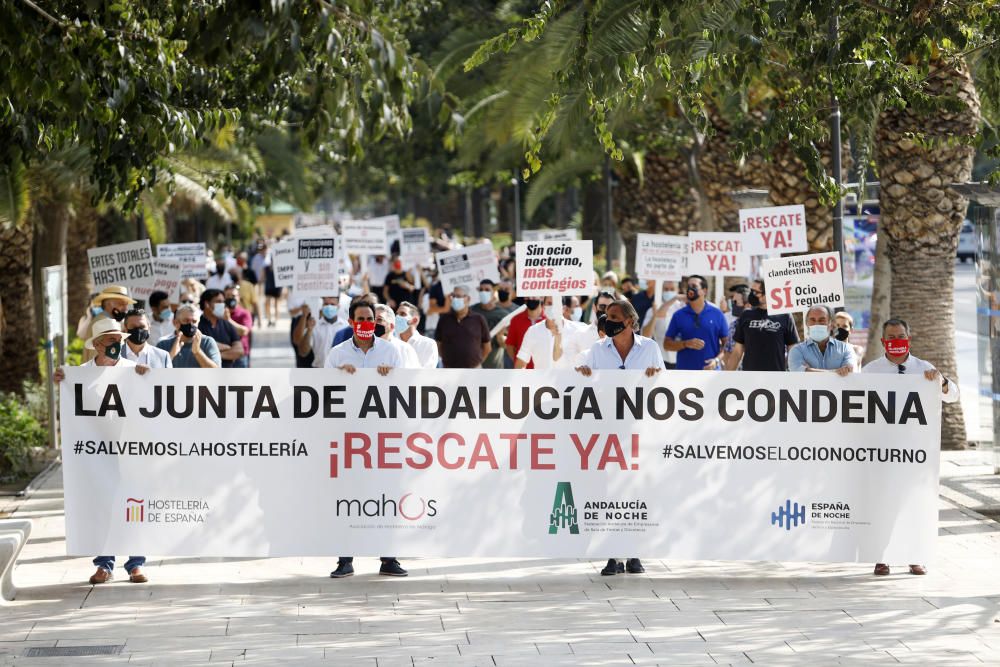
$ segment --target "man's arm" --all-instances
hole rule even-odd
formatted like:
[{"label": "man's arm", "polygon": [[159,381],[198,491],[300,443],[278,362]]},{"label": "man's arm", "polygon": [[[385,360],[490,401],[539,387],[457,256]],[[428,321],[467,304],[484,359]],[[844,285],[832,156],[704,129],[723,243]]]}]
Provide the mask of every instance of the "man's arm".
[{"label": "man's arm", "polygon": [[744,346],[741,342],[736,342],[733,347],[733,349],[725,363],[725,369],[728,371],[732,371],[737,369],[744,355]]},{"label": "man's arm", "polygon": [[[200,331],[196,331],[191,347],[193,355],[200,368],[219,368],[221,364],[221,355],[214,339],[209,338],[205,339]],[[206,353],[202,347],[203,340],[207,340],[209,351]]]},{"label": "man's arm", "polygon": [[[315,324],[315,320],[309,320],[301,333],[299,338],[297,338],[296,349],[299,357],[306,357],[312,351],[313,347],[312,341]],[[302,320],[307,320],[308,316],[303,316]]]}]

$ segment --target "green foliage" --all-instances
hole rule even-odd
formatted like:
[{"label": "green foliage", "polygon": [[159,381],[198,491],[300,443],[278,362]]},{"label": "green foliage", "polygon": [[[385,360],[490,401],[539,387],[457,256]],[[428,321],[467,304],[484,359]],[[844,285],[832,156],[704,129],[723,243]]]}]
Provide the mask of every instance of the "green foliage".
[{"label": "green foliage", "polygon": [[29,473],[32,449],[46,446],[48,438],[47,432],[31,412],[20,404],[18,398],[12,395],[0,396],[0,477],[21,477]]}]

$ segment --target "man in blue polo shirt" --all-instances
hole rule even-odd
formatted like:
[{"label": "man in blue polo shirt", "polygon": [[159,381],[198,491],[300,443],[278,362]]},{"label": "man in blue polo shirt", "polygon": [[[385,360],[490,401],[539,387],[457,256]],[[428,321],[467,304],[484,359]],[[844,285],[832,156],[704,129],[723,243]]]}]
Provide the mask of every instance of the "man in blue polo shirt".
[{"label": "man in blue polo shirt", "polygon": [[728,326],[721,310],[706,301],[707,281],[699,275],[691,275],[686,282],[687,305],[675,312],[669,324],[663,344],[664,350],[677,352],[676,370],[706,370],[721,369],[723,365],[721,351],[728,337]]}]

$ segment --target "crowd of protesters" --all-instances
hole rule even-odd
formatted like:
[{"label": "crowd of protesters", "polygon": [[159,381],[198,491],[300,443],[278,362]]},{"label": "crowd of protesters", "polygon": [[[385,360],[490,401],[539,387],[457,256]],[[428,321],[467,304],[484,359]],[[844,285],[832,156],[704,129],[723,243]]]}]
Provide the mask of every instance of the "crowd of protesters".
[{"label": "crowd of protesters", "polygon": [[[94,295],[90,309],[79,322],[78,335],[86,341],[86,365],[135,367],[142,374],[149,368],[250,368],[254,329],[277,326],[282,300],[290,317],[289,341],[297,367],[336,369],[352,374],[369,367],[384,375],[397,368],[574,369],[586,377],[599,370],[640,370],[650,376],[670,370],[827,372],[845,376],[855,372],[922,373],[928,381],[940,382],[944,402],[958,401],[958,386],[909,352],[909,327],[897,317],[882,323],[883,356],[861,368],[862,350],[848,341],[853,324],[850,314],[819,305],[804,313],[803,342],[792,316],[769,314],[763,280],[729,286],[727,300],[715,305],[708,300],[709,282],[698,274],[663,283],[658,304],[656,283],[608,273],[595,275],[592,293],[555,298],[518,297],[515,286],[513,247],[504,248],[497,256],[499,279],[446,288],[432,267],[404,265],[395,246],[390,256],[352,257],[337,293],[305,299],[275,284],[270,241],[261,238],[245,251],[235,253],[225,248],[209,262],[203,280],[185,279],[176,304],[163,292],[154,292],[141,309],[124,287],[111,286]],[[610,559],[602,575],[644,572],[640,559],[632,557],[624,563]],[[111,578],[115,557],[100,556],[91,583],[102,583]],[[145,581],[142,557],[132,555],[125,566],[131,581]],[[407,575],[395,557],[382,557],[381,575]],[[353,558],[342,556],[332,578],[353,575]],[[442,235],[435,240],[436,250],[449,249],[451,240]],[[874,574],[889,574],[889,566],[878,563]],[[909,572],[923,575],[925,568],[914,563]]]}]

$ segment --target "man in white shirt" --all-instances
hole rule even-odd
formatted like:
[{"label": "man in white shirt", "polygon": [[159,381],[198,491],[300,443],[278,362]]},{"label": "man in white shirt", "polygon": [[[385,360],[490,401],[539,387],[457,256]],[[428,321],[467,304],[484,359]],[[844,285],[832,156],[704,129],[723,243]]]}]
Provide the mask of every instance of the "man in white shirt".
[{"label": "man in white shirt", "polygon": [[396,316],[396,331],[401,341],[412,347],[416,354],[420,368],[437,368],[439,361],[437,342],[421,334],[416,330],[420,317],[419,311],[415,305],[404,301],[397,307]]},{"label": "man in white shirt", "polygon": [[[959,390],[956,383],[942,375],[932,364],[909,353],[910,335],[908,324],[902,319],[892,318],[885,321],[882,327],[882,343],[886,354],[862,367],[862,373],[907,374],[922,374],[927,381],[940,382],[942,403],[953,403],[959,401]],[[875,576],[885,576],[890,574],[890,566],[884,563],[877,563],[874,570]],[[918,564],[910,564],[909,569],[911,575],[926,575],[926,567]]]},{"label": "man in white shirt", "polygon": [[215,264],[215,272],[208,277],[205,283],[206,289],[216,289],[222,291],[233,282],[231,277],[227,270],[226,261],[223,259],[218,259]]},{"label": "man in white shirt", "polygon": [[396,320],[395,314],[390,307],[384,304],[377,304],[375,308],[376,324],[375,334],[379,339],[387,341],[397,349],[404,361],[401,368],[415,369],[421,367],[415,349],[395,336]]},{"label": "man in white shirt", "polygon": [[[673,314],[686,305],[685,298],[677,293],[677,283],[673,281],[665,281],[663,284],[662,303],[657,309],[651,308],[647,310],[642,326],[642,335],[657,341],[663,341]],[[677,352],[668,350],[661,346],[661,353],[666,369],[672,369],[676,367]]]},{"label": "man in white shirt", "polygon": [[390,268],[389,263],[384,255],[369,256],[366,270],[366,274],[369,291],[373,292],[381,296],[386,279]]},{"label": "man in white shirt", "polygon": [[[353,375],[358,368],[375,368],[382,377],[388,375],[392,368],[403,367],[405,362],[399,349],[391,343],[376,336],[376,311],[366,300],[353,300],[349,309],[350,323],[354,333],[353,337],[334,347],[328,355],[325,364],[325,368],[336,368]],[[389,576],[407,576],[407,571],[403,569],[395,557],[381,557],[382,562],[379,574]],[[337,568],[329,576],[336,579],[354,575],[353,557],[339,557]]]},{"label": "man in white shirt", "polygon": [[172,368],[172,360],[170,354],[166,351],[146,342],[150,339],[150,326],[144,310],[130,310],[126,315],[123,323],[128,336],[122,349],[123,357],[127,360],[153,368]]},{"label": "man in white shirt", "polygon": [[339,318],[339,297],[323,297],[318,318],[314,317],[306,305],[303,314],[304,326],[295,328],[299,336],[296,342],[299,357],[308,357],[310,352],[314,352],[313,368],[323,368],[327,357],[333,345],[334,338],[338,332],[350,326],[347,322]]},{"label": "man in white shirt", "polygon": [[[150,367],[122,357],[123,340],[126,335],[121,329],[119,323],[113,319],[106,318],[94,322],[92,335],[84,343],[85,348],[96,353],[95,357],[84,363],[81,367],[133,367],[138,374],[144,375]],[[88,581],[92,585],[102,584],[111,580],[115,562],[115,556],[97,556],[92,563],[98,568]],[[146,560],[145,556],[130,556],[124,567],[131,583],[144,583],[148,581],[142,570]],[[57,384],[65,379],[64,369],[60,366],[53,374],[53,381]]]},{"label": "man in white shirt", "polygon": [[164,338],[173,336],[175,329],[173,320],[175,315],[170,303],[168,293],[161,291],[154,291],[149,298],[150,317],[149,321],[150,339],[154,345]]},{"label": "man in white shirt", "polygon": [[531,361],[535,369],[562,368],[573,368],[578,356],[592,346],[598,339],[596,328],[579,321],[581,312],[579,298],[574,295],[562,298],[562,316],[551,316],[530,326],[525,334],[515,362],[515,369],[526,368]]},{"label": "man in white shirt", "polygon": [[[584,362],[576,370],[586,377],[590,376],[593,370],[642,370],[648,378],[663,370],[663,362],[656,342],[637,334],[639,323],[638,313],[628,300],[622,299],[613,302],[607,307],[604,325],[606,337],[593,345],[584,357]],[[615,575],[626,571],[630,573],[641,573],[645,571],[640,559],[632,557],[624,564],[612,557],[600,573],[605,576]]]}]

